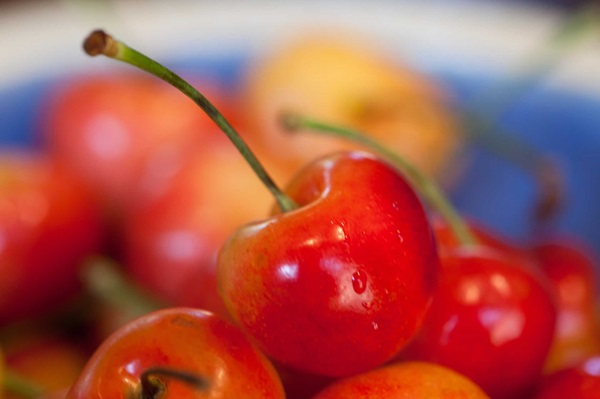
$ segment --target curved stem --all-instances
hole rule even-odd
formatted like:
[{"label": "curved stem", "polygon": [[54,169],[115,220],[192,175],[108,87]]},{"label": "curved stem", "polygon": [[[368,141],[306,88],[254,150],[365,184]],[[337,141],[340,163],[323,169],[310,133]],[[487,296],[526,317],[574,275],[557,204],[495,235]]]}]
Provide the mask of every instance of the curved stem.
[{"label": "curved stem", "polygon": [[140,384],[139,399],[157,399],[161,398],[167,386],[160,380],[160,377],[174,378],[175,379],[183,382],[200,391],[204,391],[207,390],[210,384],[206,379],[195,374],[187,371],[173,369],[166,367],[161,367],[157,366],[145,370],[140,376]]},{"label": "curved stem", "polygon": [[427,177],[396,153],[369,137],[357,131],[343,127],[327,124],[307,117],[291,114],[283,114],[281,121],[284,127],[292,132],[301,129],[308,129],[320,133],[343,137],[344,138],[366,146],[390,161],[410,180],[412,184],[428,202],[432,206],[443,216],[462,245],[476,245],[477,240],[467,225],[447,199],[440,187],[431,179]]},{"label": "curved stem", "polygon": [[574,50],[600,26],[600,5],[595,2],[588,2],[565,15],[547,41],[536,51],[528,55],[527,59],[505,78],[501,78],[473,98],[462,111],[464,132],[466,137],[488,151],[501,157],[529,173],[538,184],[539,191],[537,203],[534,208],[534,221],[547,220],[557,213],[564,201],[564,181],[557,165],[551,160],[516,135],[501,131],[497,128],[497,121],[501,113],[516,97],[535,85],[552,71],[568,54]]},{"label": "curved stem", "polygon": [[500,131],[494,122],[476,114],[465,116],[463,131],[470,140],[489,152],[501,156],[505,160],[530,173],[537,183],[539,192],[537,201],[534,207],[534,220],[539,221],[547,220],[558,212],[564,201],[564,184],[563,176],[557,164],[550,158],[516,135],[505,131]]},{"label": "curved stem", "polygon": [[34,399],[40,397],[44,393],[42,388],[34,382],[28,380],[22,376],[16,373],[9,369],[5,369],[4,372],[4,380],[3,389],[8,392],[20,397],[30,399]]},{"label": "curved stem", "polygon": [[91,56],[102,55],[124,62],[141,69],[159,78],[173,86],[196,103],[217,125],[223,131],[252,168],[259,178],[275,198],[282,212],[290,211],[297,208],[297,204],[282,191],[275,183],[251,150],[232,126],[215,106],[197,90],[182,78],[164,66],[114,38],[101,30],[95,30],[85,40],[83,46],[86,53]]}]

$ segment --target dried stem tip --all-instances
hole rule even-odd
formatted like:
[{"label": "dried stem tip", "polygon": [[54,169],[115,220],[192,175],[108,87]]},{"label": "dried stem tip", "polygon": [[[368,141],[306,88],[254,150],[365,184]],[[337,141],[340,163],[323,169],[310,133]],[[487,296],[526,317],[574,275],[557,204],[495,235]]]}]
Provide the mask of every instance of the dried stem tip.
[{"label": "dried stem tip", "polygon": [[106,33],[102,30],[96,30],[88,35],[83,44],[84,51],[89,55],[92,56],[100,55],[101,54],[112,58],[116,56],[118,52],[118,44],[116,40],[110,35]]}]

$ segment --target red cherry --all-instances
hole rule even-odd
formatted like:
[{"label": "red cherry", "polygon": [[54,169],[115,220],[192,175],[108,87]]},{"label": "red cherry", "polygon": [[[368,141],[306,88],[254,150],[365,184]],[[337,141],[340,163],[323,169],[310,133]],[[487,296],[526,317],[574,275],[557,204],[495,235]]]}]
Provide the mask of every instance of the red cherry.
[{"label": "red cherry", "polygon": [[290,188],[291,197],[281,191],[231,125],[209,100],[173,72],[102,31],[97,29],[84,40],[83,48],[90,56],[104,55],[136,66],[168,82],[190,98],[211,117],[233,143],[276,199],[283,214],[241,228],[229,239],[219,254],[217,273],[220,292],[232,316],[268,354],[285,365],[309,372],[333,376],[354,373],[379,365],[393,357],[416,333],[431,299],[439,264],[433,235],[423,208],[415,192],[395,168],[375,157],[359,153],[347,153],[323,159],[304,171]]},{"label": "red cherry", "polygon": [[85,257],[102,250],[104,225],[97,207],[91,196],[68,171],[55,165],[51,160],[41,154],[12,152],[0,154],[0,325],[21,319],[35,317],[64,305],[80,292],[79,269]]},{"label": "red cherry", "polygon": [[[197,307],[224,315],[228,314],[217,292],[216,275],[216,259],[218,250],[237,227],[268,214],[271,195],[260,182],[233,146],[221,136],[196,149],[173,176],[164,185],[163,189],[146,198],[138,206],[127,211],[123,216],[124,235],[123,248],[125,270],[142,286],[171,305]],[[244,201],[240,201],[239,193],[244,194]]]},{"label": "red cherry", "polygon": [[600,355],[595,355],[584,359],[575,364],[563,369],[554,372],[544,377],[536,393],[531,399],[600,399]]},{"label": "red cherry", "polygon": [[326,157],[312,164],[296,177],[287,191],[300,207],[267,220],[247,225],[236,232],[221,250],[218,261],[217,274],[220,291],[232,316],[260,345],[269,355],[285,365],[312,373],[334,376],[353,374],[379,365],[393,357],[416,333],[431,299],[438,271],[438,261],[433,236],[422,205],[412,188],[392,166],[368,154],[355,152]]},{"label": "red cherry", "polygon": [[[530,263],[532,267],[537,262],[527,246],[518,243],[505,236],[498,233],[476,221],[467,219],[465,222],[472,233],[476,236],[478,245],[487,247],[494,250],[500,251],[504,256],[508,256],[514,259],[517,263],[522,264],[525,262]],[[435,214],[431,218],[431,223],[435,234],[438,247],[438,252],[442,258],[447,254],[452,252],[462,245],[452,228],[442,216]]]},{"label": "red cherry", "polygon": [[159,368],[196,376],[209,382],[203,392],[174,376],[157,375],[151,378],[154,383],[166,387],[164,394],[152,398],[195,398],[207,396],[214,398],[284,398],[281,382],[273,367],[266,357],[251,344],[241,331],[231,324],[208,312],[190,308],[169,308],[150,313],[127,324],[108,337],[92,356],[68,394],[67,399],[119,398],[124,397],[141,398],[140,393],[142,376],[147,370]]},{"label": "red cherry", "polygon": [[[43,121],[43,130],[50,152],[83,180],[113,211],[136,202],[138,192],[148,179],[169,170],[170,162],[188,150],[189,146],[216,129],[211,120],[197,109],[191,102],[164,83],[137,73],[113,73],[103,75],[70,77],[68,82],[61,82],[57,89],[48,95],[46,111]],[[215,88],[210,90],[218,103],[226,96]]]},{"label": "red cherry", "polygon": [[485,392],[468,378],[451,369],[431,363],[421,362],[401,362],[336,381],[316,395],[312,399],[344,399],[348,398],[361,399],[414,398],[441,399],[489,399]]},{"label": "red cherry", "polygon": [[600,329],[597,324],[597,313],[600,302],[600,288],[598,284],[599,278],[597,268],[600,264],[595,253],[583,243],[570,236],[539,237],[532,246],[532,252],[537,260],[542,271],[548,278],[556,295],[558,315],[554,340],[546,366],[546,371],[552,371],[569,366],[589,356],[600,352]]},{"label": "red cherry", "polygon": [[435,362],[450,367],[470,378],[479,385],[493,398],[515,398],[524,393],[535,383],[540,375],[553,338],[556,315],[554,299],[544,281],[527,266],[516,264],[513,258],[505,257],[502,253],[480,247],[466,248],[455,251],[442,259],[442,268],[438,288],[422,329],[401,357]]}]

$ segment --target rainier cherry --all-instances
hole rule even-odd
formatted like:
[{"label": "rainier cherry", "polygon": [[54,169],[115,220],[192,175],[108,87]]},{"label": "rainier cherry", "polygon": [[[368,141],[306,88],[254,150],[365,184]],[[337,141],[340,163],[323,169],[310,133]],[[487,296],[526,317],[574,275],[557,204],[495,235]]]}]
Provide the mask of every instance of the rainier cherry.
[{"label": "rainier cherry", "polygon": [[[109,74],[91,77],[86,75],[73,77],[48,95],[46,110],[42,127],[49,152],[59,161],[75,172],[106,206],[111,211],[118,211],[137,202],[139,193],[147,179],[169,170],[173,159],[177,159],[202,137],[207,137],[214,132],[214,126],[207,116],[197,112],[195,106],[163,83],[139,73],[127,73],[114,71]],[[226,102],[220,89],[210,87],[211,92],[219,104]]]},{"label": "rainier cherry", "polygon": [[599,263],[593,251],[582,243],[577,241],[573,237],[563,236],[538,238],[532,246],[532,252],[539,264],[542,271],[548,278],[556,295],[558,316],[555,335],[550,353],[546,363],[546,373],[559,369],[570,366],[593,354],[600,353],[600,329],[598,325],[598,309],[600,298],[598,269]]},{"label": "rainier cherry", "polygon": [[[268,213],[271,196],[239,154],[223,135],[219,134],[204,145],[195,149],[183,162],[181,167],[164,185],[164,189],[148,197],[123,215],[124,240],[122,246],[125,270],[146,289],[172,305],[197,307],[224,315],[226,311],[216,288],[216,262],[217,252],[231,233],[239,226]],[[244,194],[244,200],[240,201],[239,193]]]},{"label": "rainier cherry", "polygon": [[93,203],[93,198],[69,172],[47,157],[38,153],[13,153],[0,155],[0,246],[0,324],[39,316],[46,312],[51,311],[73,299],[80,291],[79,271],[84,258],[103,249],[104,227],[97,204]]},{"label": "rainier cherry", "polygon": [[291,110],[358,129],[390,146],[427,173],[444,176],[461,140],[457,122],[442,88],[430,79],[408,66],[391,59],[376,49],[378,45],[355,35],[335,35],[327,33],[306,35],[296,40],[282,42],[278,49],[252,66],[242,84],[243,111],[249,127],[248,136],[250,143],[267,148],[278,156],[282,162],[293,166],[293,171],[317,157],[342,149],[357,148],[353,144],[338,138],[325,139],[306,136],[288,136],[276,119],[281,112]]},{"label": "rainier cherry", "polygon": [[190,308],[170,308],[152,312],[126,324],[105,340],[92,356],[68,394],[66,399],[137,398],[141,399],[150,398],[230,398],[283,399],[284,395],[280,380],[270,362],[244,335],[237,327],[208,312]]},{"label": "rainier cherry", "polygon": [[417,398],[430,399],[489,399],[488,395],[479,387],[466,377],[449,368],[425,362],[405,362],[394,364],[340,380],[332,384],[316,395],[312,399],[386,399],[390,398],[401,399],[413,399]]},{"label": "rainier cherry", "polygon": [[434,290],[438,271],[438,259],[434,239],[422,204],[412,188],[395,168],[380,159],[365,153],[344,153],[320,159],[303,170],[289,187],[289,196],[282,193],[232,127],[208,100],[174,73],[101,31],[95,31],[84,42],[84,49],[91,55],[102,54],[130,63],[158,76],[172,84],[191,98],[218,124],[245,157],[274,195],[282,212],[267,220],[244,226],[233,235],[219,254],[217,274],[220,292],[232,316],[266,353],[285,365],[302,370],[332,376],[342,376],[364,371],[390,360],[418,331]]},{"label": "rainier cherry", "polygon": [[469,377],[486,391],[492,398],[515,398],[527,392],[536,382],[541,373],[553,338],[556,313],[555,304],[549,290],[531,270],[499,252],[480,247],[464,248],[442,258],[442,269],[439,286],[421,331],[400,358],[433,361],[450,367]]},{"label": "rainier cherry", "polygon": [[436,282],[438,261],[432,234],[421,204],[413,190],[392,166],[366,153],[347,153],[323,158],[304,169],[289,186],[287,191],[301,208],[273,216],[268,220],[247,225],[238,230],[222,248],[218,261],[219,289],[232,315],[261,345],[266,352],[284,364],[308,371],[334,376],[346,375],[369,369],[388,360],[410,340],[419,328]]},{"label": "rainier cherry", "polygon": [[565,368],[555,371],[544,377],[539,386],[535,395],[531,399],[600,399],[600,355],[595,355],[584,358],[573,364]]},{"label": "rainier cherry", "polygon": [[420,331],[401,354],[400,359],[432,361],[449,367],[470,378],[494,398],[516,398],[528,392],[540,376],[553,337],[556,314],[554,299],[546,280],[516,248],[486,234],[483,240],[463,220],[445,199],[433,181],[429,180],[400,157],[380,144],[352,130],[322,123],[305,117],[290,117],[285,120],[290,127],[313,129],[322,133],[339,135],[365,144],[388,158],[420,188],[419,193],[442,215],[454,237],[440,243],[441,269],[437,290]]}]

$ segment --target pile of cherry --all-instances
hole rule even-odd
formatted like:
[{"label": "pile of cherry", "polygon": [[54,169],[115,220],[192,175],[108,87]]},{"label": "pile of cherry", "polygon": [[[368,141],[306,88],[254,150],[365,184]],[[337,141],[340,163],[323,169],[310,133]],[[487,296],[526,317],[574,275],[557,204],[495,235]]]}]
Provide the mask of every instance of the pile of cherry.
[{"label": "pile of cherry", "polygon": [[[516,243],[473,221],[459,217],[425,175],[439,176],[450,164],[457,143],[451,114],[430,81],[417,74],[351,53],[345,64],[349,71],[354,65],[368,88],[385,87],[386,95],[352,99],[332,83],[330,97],[343,98],[354,119],[334,110],[314,111],[327,102],[302,92],[288,105],[295,114],[283,123],[272,79],[282,76],[301,90],[311,86],[308,81],[269,71],[267,80],[248,89],[243,100],[200,77],[186,77],[203,95],[180,85],[170,72],[160,75],[195,101],[155,78],[115,67],[105,75],[70,76],[50,94],[40,121],[41,150],[4,151],[0,157],[0,365],[1,398],[349,398],[485,398],[502,399],[597,398],[600,393],[600,344],[598,264],[594,253],[576,238],[555,232],[539,234],[526,243]],[[157,71],[150,60],[99,31],[86,40],[86,50]],[[423,140],[405,152],[397,129],[405,124]],[[384,144],[380,147],[350,142],[347,137],[364,137],[346,127],[370,133]],[[403,95],[418,112],[389,116]],[[310,129],[346,137],[310,135]],[[445,130],[445,141],[426,138]],[[389,155],[388,147],[410,160]],[[331,77],[344,74],[334,65]],[[280,63],[285,71],[297,62]]]}]

